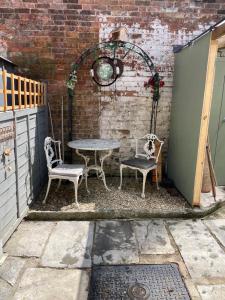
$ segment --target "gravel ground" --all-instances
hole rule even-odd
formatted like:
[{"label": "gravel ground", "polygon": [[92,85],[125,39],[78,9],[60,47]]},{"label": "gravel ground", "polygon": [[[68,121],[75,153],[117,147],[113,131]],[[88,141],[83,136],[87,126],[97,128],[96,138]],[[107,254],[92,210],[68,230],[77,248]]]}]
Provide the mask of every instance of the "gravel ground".
[{"label": "gravel ground", "polygon": [[84,181],[80,186],[78,194],[78,199],[80,206],[78,209],[74,202],[74,193],[73,184],[68,182],[64,181],[58,191],[56,191],[57,181],[53,182],[46,204],[41,204],[44,198],[46,187],[42,192],[37,200],[32,204],[31,209],[45,211],[95,211],[121,209],[137,210],[138,209],[154,210],[181,211],[190,207],[183,197],[175,190],[167,190],[161,187],[158,192],[155,186],[147,182],[146,185],[146,199],[141,199],[142,180],[140,179],[136,182],[135,178],[124,177],[122,192],[118,190],[119,182],[119,177],[107,177],[107,185],[111,190],[110,192],[106,191],[101,180],[91,176],[88,180],[88,186],[91,193],[89,195],[86,191]]}]

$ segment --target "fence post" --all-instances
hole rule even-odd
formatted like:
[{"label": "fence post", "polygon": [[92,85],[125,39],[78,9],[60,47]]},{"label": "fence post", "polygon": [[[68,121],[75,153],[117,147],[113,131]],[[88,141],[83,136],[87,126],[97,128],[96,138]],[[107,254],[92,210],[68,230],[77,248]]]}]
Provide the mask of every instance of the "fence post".
[{"label": "fence post", "polygon": [[24,78],[24,107],[27,108],[27,80],[28,79]]},{"label": "fence post", "polygon": [[39,81],[38,84],[38,107],[40,104],[40,98],[41,100],[40,95],[41,91],[40,86],[41,88],[40,83]]},{"label": "fence post", "polygon": [[16,109],[15,108],[15,92],[14,79],[14,75],[15,74],[11,73],[11,87],[12,101],[12,110]]},{"label": "fence post", "polygon": [[4,111],[8,110],[7,109],[7,74],[5,70],[2,71],[3,86],[4,102]]},{"label": "fence post", "polygon": [[43,83],[41,83],[40,86],[40,105],[44,104],[43,103]]},{"label": "fence post", "polygon": [[21,78],[22,77],[18,76],[18,95],[19,109],[21,109]]},{"label": "fence post", "polygon": [[37,103],[36,102],[36,96],[37,98],[36,89],[36,81],[33,82],[34,92],[34,107],[35,107]]},{"label": "fence post", "polygon": [[31,109],[32,105],[32,90],[31,79],[29,79],[29,106]]}]

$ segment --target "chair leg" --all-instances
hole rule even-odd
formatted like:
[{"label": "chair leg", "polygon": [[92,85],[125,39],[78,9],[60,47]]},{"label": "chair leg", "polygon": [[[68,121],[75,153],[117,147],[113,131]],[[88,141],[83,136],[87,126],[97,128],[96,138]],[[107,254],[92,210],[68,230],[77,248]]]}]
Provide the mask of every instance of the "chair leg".
[{"label": "chair leg", "polygon": [[59,180],[56,191],[58,191],[58,189],[59,189],[61,185],[61,181],[62,181],[60,178]]},{"label": "chair leg", "polygon": [[42,203],[45,204],[46,202],[47,197],[50,189],[52,179],[50,178],[49,177],[48,184],[46,194],[44,199]]},{"label": "chair leg", "polygon": [[157,168],[154,170],[156,171],[155,175],[156,173],[156,184],[157,190],[159,190],[158,179],[158,175]]},{"label": "chair leg", "polygon": [[79,188],[82,183],[83,179],[83,175],[82,174],[79,178],[80,181],[78,181],[78,186]]},{"label": "chair leg", "polygon": [[90,194],[90,191],[88,189],[88,184],[87,180],[88,176],[88,172],[89,171],[85,170],[85,175],[84,173],[85,179],[85,184],[87,193]]},{"label": "chair leg", "polygon": [[145,186],[146,182],[147,172],[142,172],[143,176],[143,181],[142,192],[141,197],[144,198],[145,198]]},{"label": "chair leg", "polygon": [[122,185],[123,173],[123,166],[121,163],[120,168],[120,186],[118,188],[120,191],[122,189]]},{"label": "chair leg", "polygon": [[77,205],[77,207],[79,207],[78,198],[78,185],[79,177],[76,177],[73,182],[74,182],[75,197],[75,202]]},{"label": "chair leg", "polygon": [[135,174],[136,181],[138,181],[138,169],[137,171],[136,169]]}]

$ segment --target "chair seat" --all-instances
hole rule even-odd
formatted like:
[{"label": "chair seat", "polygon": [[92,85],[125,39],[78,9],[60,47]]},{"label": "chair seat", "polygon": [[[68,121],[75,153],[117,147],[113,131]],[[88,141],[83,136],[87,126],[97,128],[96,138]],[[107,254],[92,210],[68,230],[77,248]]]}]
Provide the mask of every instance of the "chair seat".
[{"label": "chair seat", "polygon": [[69,176],[79,176],[83,174],[83,171],[85,167],[85,165],[81,164],[62,164],[57,166],[51,170],[50,175],[54,175]]},{"label": "chair seat", "polygon": [[129,159],[121,162],[123,163],[121,164],[137,168],[144,169],[149,169],[155,167],[157,165],[155,161],[155,159],[151,159],[147,160],[148,159],[135,158],[131,158],[133,159]]}]

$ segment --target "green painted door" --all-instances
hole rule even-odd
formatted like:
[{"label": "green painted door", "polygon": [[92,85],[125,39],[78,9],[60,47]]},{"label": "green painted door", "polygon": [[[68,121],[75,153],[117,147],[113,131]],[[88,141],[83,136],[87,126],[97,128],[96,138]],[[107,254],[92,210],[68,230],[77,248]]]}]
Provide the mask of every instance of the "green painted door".
[{"label": "green painted door", "polygon": [[212,158],[216,175],[218,185],[225,185],[225,58],[217,58],[216,65],[216,69],[214,87],[212,103],[210,118],[209,133],[209,139],[211,148]]}]

